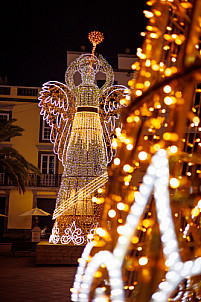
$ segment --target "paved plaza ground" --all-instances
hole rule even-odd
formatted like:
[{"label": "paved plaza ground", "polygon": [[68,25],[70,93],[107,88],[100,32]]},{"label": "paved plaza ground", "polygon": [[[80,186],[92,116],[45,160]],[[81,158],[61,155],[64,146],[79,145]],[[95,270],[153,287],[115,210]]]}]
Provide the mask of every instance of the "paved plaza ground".
[{"label": "paved plaza ground", "polygon": [[71,302],[69,289],[72,287],[75,273],[77,268],[74,266],[39,266],[35,265],[35,257],[16,257],[8,255],[10,256],[0,256],[0,302],[47,302],[51,301],[58,302]]}]

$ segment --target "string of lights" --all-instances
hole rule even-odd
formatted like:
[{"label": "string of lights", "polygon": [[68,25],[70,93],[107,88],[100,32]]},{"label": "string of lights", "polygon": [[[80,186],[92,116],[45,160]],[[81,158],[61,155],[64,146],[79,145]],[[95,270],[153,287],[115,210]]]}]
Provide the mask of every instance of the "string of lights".
[{"label": "string of lights", "polygon": [[[68,66],[65,77],[66,85],[61,83],[52,81],[44,84],[39,98],[42,116],[51,127],[51,141],[54,145],[54,151],[62,162],[64,170],[53,216],[56,220],[50,240],[50,242],[55,243],[68,244],[70,239],[75,244],[87,243],[94,229],[94,225],[97,225],[100,215],[101,193],[96,193],[96,191],[102,188],[108,180],[107,165],[112,159],[114,152],[112,146],[112,140],[115,134],[115,130],[120,124],[119,120],[121,107],[126,105],[125,98],[129,98],[129,91],[125,86],[119,85],[113,85],[114,79],[114,74],[112,68],[106,60],[101,56],[97,57],[92,54],[83,54]],[[104,85],[99,88],[95,83],[95,76],[97,72],[102,72],[106,78]],[[89,36],[90,40],[94,40],[93,46],[99,43],[103,40],[103,35],[93,31]],[[77,86],[74,84],[74,77],[75,73],[79,73],[81,77],[81,83]],[[69,235],[72,231],[72,225],[79,236],[78,240],[71,239],[75,237]],[[83,235],[84,241],[81,238]]]},{"label": "string of lights", "polygon": [[[117,152],[109,170],[109,180],[104,194],[103,203],[104,207],[101,222],[95,233],[92,247],[82,268],[81,277],[77,271],[79,281],[72,290],[72,301],[118,301],[181,301],[186,302],[191,299],[200,300],[201,269],[200,236],[199,208],[198,203],[201,198],[200,185],[200,74],[201,70],[200,57],[200,34],[201,2],[196,0],[188,1],[179,0],[147,1],[151,9],[144,12],[148,20],[147,31],[142,34],[145,38],[142,48],[137,49],[138,61],[132,65],[137,75],[129,83],[132,92],[131,97],[122,113],[124,124],[122,129],[116,129],[116,137],[112,142],[112,146]],[[105,259],[106,251],[115,262],[119,285],[114,292],[110,282],[112,280],[110,268]],[[183,233],[188,224],[190,225],[186,238]]]}]

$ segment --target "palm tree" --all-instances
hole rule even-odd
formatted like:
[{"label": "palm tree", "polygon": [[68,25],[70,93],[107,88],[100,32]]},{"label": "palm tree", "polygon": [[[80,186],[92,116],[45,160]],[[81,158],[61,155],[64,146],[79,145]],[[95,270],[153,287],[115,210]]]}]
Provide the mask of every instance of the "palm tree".
[{"label": "palm tree", "polygon": [[[37,167],[30,163],[14,148],[5,146],[0,148],[0,171],[6,175],[11,181],[13,185],[17,187],[20,193],[25,191],[26,184],[29,177],[29,173],[31,172],[35,173],[40,176],[42,175],[40,171]],[[17,119],[11,119],[11,120],[3,122],[0,127],[0,143],[3,141],[8,141],[11,137],[21,136],[24,129],[18,126],[13,124]]]}]

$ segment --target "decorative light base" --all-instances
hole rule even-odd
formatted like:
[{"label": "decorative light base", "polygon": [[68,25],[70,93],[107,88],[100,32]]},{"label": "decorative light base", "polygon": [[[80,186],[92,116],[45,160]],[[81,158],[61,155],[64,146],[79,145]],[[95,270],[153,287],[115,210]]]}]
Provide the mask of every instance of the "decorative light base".
[{"label": "decorative light base", "polygon": [[79,215],[73,216],[75,215],[65,215],[67,216],[62,216],[57,218],[56,220],[49,239],[49,243],[65,245],[84,245],[91,241],[93,237],[94,231],[98,224],[97,219],[92,215],[81,216]]}]

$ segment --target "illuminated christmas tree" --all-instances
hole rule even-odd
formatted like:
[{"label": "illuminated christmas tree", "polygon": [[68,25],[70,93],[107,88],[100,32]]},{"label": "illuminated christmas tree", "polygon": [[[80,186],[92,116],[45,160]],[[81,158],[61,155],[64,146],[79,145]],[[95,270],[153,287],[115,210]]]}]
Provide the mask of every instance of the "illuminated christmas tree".
[{"label": "illuminated christmas tree", "polygon": [[201,233],[200,229],[201,209],[201,143],[200,130],[201,100],[200,96],[201,68],[200,42],[201,30],[201,1],[175,0],[153,0],[146,2],[152,9],[144,12],[149,21],[145,31],[141,34],[146,37],[142,47],[137,50],[139,61],[133,65],[137,75],[135,80],[130,82],[132,93],[130,105],[123,112],[124,125],[121,132],[117,134],[116,144],[120,147],[111,165],[109,182],[104,196],[105,200],[102,221],[95,234],[95,239],[86,246],[79,264],[72,292],[72,301],[130,301],[134,302],[157,301],[201,301]]},{"label": "illuminated christmas tree", "polygon": [[[71,63],[66,72],[65,79],[66,84],[52,81],[43,84],[41,93],[39,106],[42,107],[41,113],[46,121],[51,127],[51,140],[54,145],[54,151],[62,162],[64,170],[53,217],[56,221],[50,237],[50,242],[54,243],[71,244],[79,245],[91,240],[95,229],[99,220],[102,191],[104,186],[108,179],[107,165],[111,160],[114,154],[112,146],[112,140],[115,134],[115,129],[120,125],[119,120],[120,108],[127,103],[125,97],[129,98],[129,91],[125,86],[117,85],[113,86],[114,80],[114,74],[112,68],[109,64],[102,56],[96,57],[94,54],[96,45],[103,41],[103,34],[99,32],[90,32],[89,38],[93,45],[93,49],[92,54],[84,54]],[[99,88],[95,83],[95,77],[98,72],[105,74],[105,82],[103,86]],[[81,83],[76,86],[74,80],[74,74],[79,73],[81,77]]]}]

